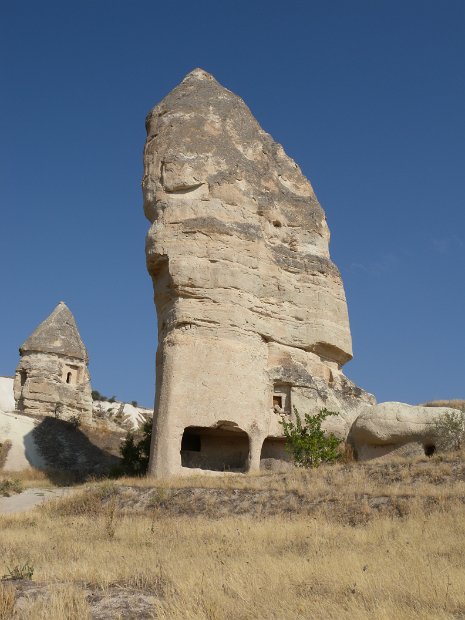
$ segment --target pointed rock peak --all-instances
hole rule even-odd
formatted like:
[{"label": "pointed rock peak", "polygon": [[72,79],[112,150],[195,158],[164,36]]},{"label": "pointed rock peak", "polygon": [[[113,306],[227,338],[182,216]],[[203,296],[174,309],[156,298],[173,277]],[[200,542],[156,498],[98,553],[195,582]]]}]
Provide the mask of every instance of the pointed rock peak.
[{"label": "pointed rock peak", "polygon": [[183,82],[196,79],[197,80],[205,80],[216,81],[213,75],[212,75],[206,71],[200,68],[196,68],[187,74],[183,80]]},{"label": "pointed rock peak", "polygon": [[20,348],[20,353],[23,354],[29,352],[39,352],[59,354],[79,359],[87,362],[88,358],[87,351],[82,341],[73,315],[65,303],[61,300],[48,318],[44,320],[24,343]]}]

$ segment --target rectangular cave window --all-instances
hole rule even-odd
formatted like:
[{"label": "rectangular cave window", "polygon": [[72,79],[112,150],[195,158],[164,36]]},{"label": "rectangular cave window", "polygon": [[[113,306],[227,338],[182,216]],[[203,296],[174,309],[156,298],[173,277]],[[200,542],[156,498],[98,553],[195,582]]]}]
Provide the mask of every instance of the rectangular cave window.
[{"label": "rectangular cave window", "polygon": [[281,408],[282,408],[283,402],[282,403],[283,399],[282,396],[278,395],[274,394],[276,395],[273,395],[273,406],[277,406]]},{"label": "rectangular cave window", "polygon": [[63,368],[63,380],[66,384],[71,385],[76,385],[80,383],[80,368],[76,365],[69,364],[65,364]]},{"label": "rectangular cave window", "polygon": [[190,451],[201,452],[201,438],[199,434],[184,432],[181,443],[181,451]]},{"label": "rectangular cave window", "polygon": [[278,413],[283,414],[282,413],[290,415],[291,411],[291,386],[284,384],[274,384],[273,389],[272,403],[274,411]]},{"label": "rectangular cave window", "polygon": [[23,386],[25,385],[27,378],[27,372],[23,370],[24,371],[20,371],[20,385]]}]

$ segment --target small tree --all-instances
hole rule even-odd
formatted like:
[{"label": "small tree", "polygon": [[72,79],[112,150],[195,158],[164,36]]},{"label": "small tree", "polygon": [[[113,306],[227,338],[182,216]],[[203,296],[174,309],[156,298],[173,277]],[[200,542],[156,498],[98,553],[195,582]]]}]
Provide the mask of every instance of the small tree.
[{"label": "small tree", "polygon": [[465,412],[458,410],[454,410],[446,413],[437,418],[434,424],[434,431],[437,438],[438,446],[445,450],[460,450],[465,444]]},{"label": "small tree", "polygon": [[305,414],[303,423],[297,410],[294,406],[295,424],[292,420],[288,420],[283,416],[280,422],[282,426],[286,440],[286,448],[296,465],[303,467],[317,467],[323,462],[334,462],[340,458],[341,454],[338,448],[342,440],[338,439],[333,433],[326,433],[321,428],[321,424],[327,417],[338,415],[337,413],[329,411],[325,408],[315,415]]},{"label": "small tree", "polygon": [[152,431],[152,419],[148,418],[143,424],[141,428],[142,437],[137,442],[134,432],[128,432],[120,450],[122,458],[122,466],[126,474],[131,475],[145,475],[148,468]]}]

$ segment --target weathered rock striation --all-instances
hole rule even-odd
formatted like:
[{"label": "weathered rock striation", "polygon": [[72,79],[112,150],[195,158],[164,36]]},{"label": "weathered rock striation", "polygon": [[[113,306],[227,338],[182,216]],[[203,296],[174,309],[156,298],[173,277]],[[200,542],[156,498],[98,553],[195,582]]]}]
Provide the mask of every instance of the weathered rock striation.
[{"label": "weathered rock striation", "polygon": [[206,469],[258,469],[261,460],[283,455],[280,413],[291,416],[294,405],[301,413],[325,407],[342,413],[334,428],[345,437],[361,406],[374,402],[373,397],[351,383],[340,369],[353,356],[346,300],[340,273],[329,257],[329,231],[323,211],[308,180],[279,144],[263,131],[244,102],[201,69],[195,69],[147,116],[143,187],[145,213],[151,224],[146,243],[147,268],[153,279],[158,320],[157,389],[150,473],[161,476],[182,472],[182,466]]},{"label": "weathered rock striation", "polygon": [[47,319],[41,323],[20,348],[21,358],[17,368],[14,384],[14,393],[17,410],[28,414],[44,416],[52,416],[65,420],[77,416],[83,421],[92,421],[92,403],[90,379],[88,369],[88,355],[79,333],[74,317],[64,302],[60,302]]}]

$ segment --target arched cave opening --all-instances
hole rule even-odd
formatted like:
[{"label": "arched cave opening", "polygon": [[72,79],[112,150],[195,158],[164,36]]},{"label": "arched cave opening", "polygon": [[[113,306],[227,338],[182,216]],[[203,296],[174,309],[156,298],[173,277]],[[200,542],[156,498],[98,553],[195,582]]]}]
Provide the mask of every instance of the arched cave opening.
[{"label": "arched cave opening", "polygon": [[291,460],[290,456],[285,447],[285,438],[267,437],[264,441],[262,446],[260,458],[262,468],[266,469],[270,462],[271,461],[289,462]]},{"label": "arched cave opening", "polygon": [[216,428],[191,426],[185,428],[181,442],[181,463],[184,467],[215,471],[227,471],[242,472],[247,469],[249,450],[249,439],[247,433],[229,424],[227,427]]},{"label": "arched cave opening", "polygon": [[432,444],[427,444],[429,445],[424,445],[424,454],[429,457],[431,457],[436,451],[436,446]]}]

